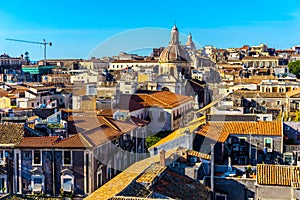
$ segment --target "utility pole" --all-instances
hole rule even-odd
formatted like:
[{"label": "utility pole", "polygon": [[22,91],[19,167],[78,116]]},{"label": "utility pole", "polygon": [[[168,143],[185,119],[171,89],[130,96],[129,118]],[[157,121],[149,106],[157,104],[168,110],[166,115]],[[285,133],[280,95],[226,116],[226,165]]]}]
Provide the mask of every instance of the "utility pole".
[{"label": "utility pole", "polygon": [[212,199],[214,200],[214,144],[211,144],[211,178],[210,176],[211,180],[211,185]]}]

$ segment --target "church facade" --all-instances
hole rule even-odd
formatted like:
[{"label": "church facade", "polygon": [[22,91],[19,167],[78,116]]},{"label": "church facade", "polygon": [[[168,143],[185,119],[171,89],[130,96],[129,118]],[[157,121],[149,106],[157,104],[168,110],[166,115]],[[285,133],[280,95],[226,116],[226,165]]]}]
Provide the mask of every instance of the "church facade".
[{"label": "church facade", "polygon": [[159,59],[159,66],[158,75],[155,81],[157,84],[157,90],[162,90],[169,91],[174,93],[183,95],[192,96],[195,98],[195,107],[196,109],[205,105],[209,102],[208,93],[208,89],[205,82],[197,80],[192,79],[191,73],[192,69],[192,60],[189,51],[192,52],[196,51],[196,48],[192,38],[191,34],[189,34],[187,43],[185,45],[181,45],[179,39],[179,33],[178,29],[175,24],[171,32],[171,39],[169,45],[161,53]]}]

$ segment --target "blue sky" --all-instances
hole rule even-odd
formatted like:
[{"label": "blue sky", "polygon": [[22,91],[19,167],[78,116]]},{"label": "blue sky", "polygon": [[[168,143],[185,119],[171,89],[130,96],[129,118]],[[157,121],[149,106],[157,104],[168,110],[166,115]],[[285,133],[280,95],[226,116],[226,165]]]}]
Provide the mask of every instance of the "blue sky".
[{"label": "blue sky", "polygon": [[[169,41],[169,32],[175,21],[182,35],[181,39],[182,43],[186,42],[186,35],[191,32],[198,48],[205,45],[213,45],[219,47],[236,47],[245,44],[256,45],[262,42],[278,49],[300,44],[300,0],[276,1],[265,0],[239,1],[235,0],[227,1],[207,1],[195,0],[185,1],[169,0],[137,1],[130,0],[124,1],[101,1],[89,0],[83,1],[75,0],[71,1],[63,0],[40,1],[36,0],[27,1],[19,0],[1,0],[0,11],[0,53],[7,53],[13,56],[18,56],[28,50],[32,59],[43,59],[43,48],[37,45],[7,41],[4,38],[12,38],[36,41],[40,41],[44,38],[48,41],[53,42],[53,46],[47,49],[47,58],[86,58],[92,55],[97,57],[114,54],[122,50],[129,51],[138,48],[149,48],[157,46],[166,46]],[[149,34],[152,30],[156,30],[154,34]],[[138,33],[134,30],[145,30]]]}]

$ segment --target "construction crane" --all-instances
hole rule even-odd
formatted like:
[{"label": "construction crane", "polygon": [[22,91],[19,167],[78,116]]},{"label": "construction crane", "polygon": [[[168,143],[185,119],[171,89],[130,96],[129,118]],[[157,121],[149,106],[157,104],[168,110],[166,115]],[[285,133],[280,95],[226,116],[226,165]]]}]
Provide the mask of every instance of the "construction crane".
[{"label": "construction crane", "polygon": [[44,40],[43,38],[43,42],[39,42],[31,41],[23,40],[13,39],[7,38],[6,40],[18,42],[30,43],[35,44],[44,45],[44,63],[45,67],[47,65],[46,62],[46,47],[47,45],[52,46],[52,42],[46,42],[45,38]]}]

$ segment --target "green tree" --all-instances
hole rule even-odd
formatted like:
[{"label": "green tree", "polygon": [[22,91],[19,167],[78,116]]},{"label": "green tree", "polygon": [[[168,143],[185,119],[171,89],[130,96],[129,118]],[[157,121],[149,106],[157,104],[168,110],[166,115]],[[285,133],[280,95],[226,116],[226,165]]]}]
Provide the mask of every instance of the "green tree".
[{"label": "green tree", "polygon": [[288,65],[289,72],[295,74],[297,78],[300,78],[300,60],[295,60],[297,61],[290,62]]},{"label": "green tree", "polygon": [[26,51],[25,54],[25,59],[27,63],[27,65],[30,63],[29,52]]}]

